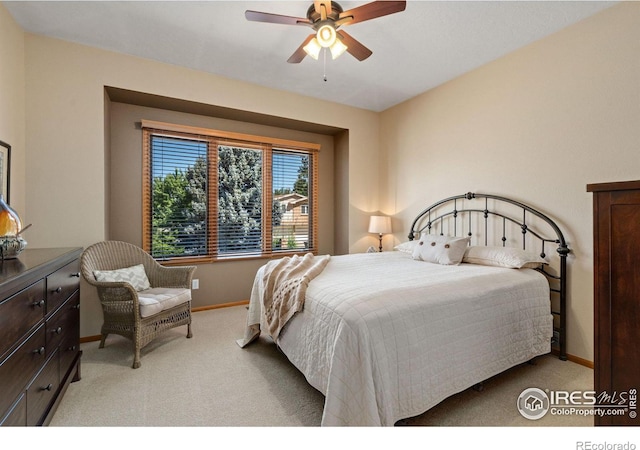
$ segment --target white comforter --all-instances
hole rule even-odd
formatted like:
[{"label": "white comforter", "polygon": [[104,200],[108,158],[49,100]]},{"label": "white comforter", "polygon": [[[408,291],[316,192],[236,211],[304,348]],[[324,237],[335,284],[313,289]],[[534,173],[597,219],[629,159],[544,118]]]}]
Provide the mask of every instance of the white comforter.
[{"label": "white comforter", "polygon": [[[542,274],[530,269],[505,269],[467,264],[446,266],[417,261],[402,252],[388,252],[333,256],[322,273],[309,284],[303,311],[295,315],[283,329],[277,343],[290,360],[305,376],[309,383],[326,396],[322,426],[392,426],[398,420],[420,414],[452,395],[532,358],[549,352],[553,326],[550,308],[548,282]],[[260,320],[261,275],[258,270],[250,303],[245,344],[259,331]]]}]

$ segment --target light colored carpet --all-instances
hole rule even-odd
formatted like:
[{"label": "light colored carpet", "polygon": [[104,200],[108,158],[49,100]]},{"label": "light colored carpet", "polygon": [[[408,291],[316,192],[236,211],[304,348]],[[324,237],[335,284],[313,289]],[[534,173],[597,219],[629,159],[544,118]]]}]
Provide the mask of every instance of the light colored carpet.
[{"label": "light colored carpet", "polygon": [[[98,349],[98,342],[82,344],[82,380],[71,384],[50,425],[54,427],[129,427],[133,426],[254,427],[316,427],[320,424],[324,397],[307,383],[303,376],[276,348],[271,339],[263,337],[243,350],[234,341],[242,336],[246,317],[246,307],[238,306],[195,313],[193,317],[193,339],[186,339],[186,326],[171,330],[147,346],[142,352],[142,365],[138,370],[131,369],[132,355],[130,342],[118,336],[110,336],[104,349]],[[402,421],[397,425],[416,425],[449,427],[532,426],[556,427],[593,426],[593,418],[574,415],[554,416],[549,414],[537,421],[527,420],[516,409],[517,398],[524,389],[531,387],[554,390],[593,390],[593,370],[568,361],[563,362],[552,356],[536,358],[535,365],[523,364],[485,382],[483,391],[469,389],[448,399],[420,416]]]}]

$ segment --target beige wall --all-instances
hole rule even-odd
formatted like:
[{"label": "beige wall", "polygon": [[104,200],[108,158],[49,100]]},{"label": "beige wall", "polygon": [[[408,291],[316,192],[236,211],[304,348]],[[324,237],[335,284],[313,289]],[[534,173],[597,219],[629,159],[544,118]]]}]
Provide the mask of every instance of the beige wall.
[{"label": "beige wall", "polygon": [[[34,247],[85,246],[108,237],[109,167],[107,163],[111,136],[106,131],[113,120],[105,103],[104,87],[107,86],[313,123],[349,130],[348,153],[348,216],[335,217],[343,223],[339,230],[348,230],[348,251],[363,251],[375,241],[366,231],[366,214],[378,203],[378,182],[369,174],[378,172],[378,114],[333,103],[313,100],[314,108],[309,108],[309,98],[244,83],[200,72],[39,36],[27,34],[25,38],[26,58],[26,74],[27,172],[26,221],[34,223],[29,236],[29,245]],[[93,290],[86,286],[82,291],[81,336],[98,335],[101,322],[101,312]],[[229,270],[238,273],[237,278],[250,284],[256,269],[229,263]]]},{"label": "beige wall", "polygon": [[[25,53],[24,34],[2,4],[0,4],[0,139],[12,146],[11,153],[10,204],[20,215],[24,220],[25,206],[25,89],[24,85],[25,69]],[[25,233],[25,239],[29,240],[29,233]]]},{"label": "beige wall", "polygon": [[593,362],[592,196],[586,192],[586,183],[640,179],[640,18],[640,3],[626,3],[610,9],[384,112],[381,116],[381,211],[395,215],[396,242],[404,240],[412,220],[420,210],[438,199],[471,191],[511,196],[539,208],[558,220],[572,251],[569,258],[568,353]]},{"label": "beige wall", "polygon": [[[109,238],[142,245],[142,154],[142,132],[139,126],[141,119],[180,124],[218,130],[320,144],[319,163],[319,254],[334,254],[334,153],[332,136],[219,118],[115,102],[110,102],[110,149],[109,208]],[[199,281],[199,289],[193,291],[193,307],[199,307],[247,300],[251,294],[252,281],[257,270],[266,261],[261,259],[226,261],[200,265],[194,275]]]}]

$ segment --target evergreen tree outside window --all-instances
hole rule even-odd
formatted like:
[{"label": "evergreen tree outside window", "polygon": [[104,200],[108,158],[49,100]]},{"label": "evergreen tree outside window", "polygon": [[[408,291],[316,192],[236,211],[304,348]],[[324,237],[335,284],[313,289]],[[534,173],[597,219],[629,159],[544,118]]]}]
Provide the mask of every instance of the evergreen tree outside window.
[{"label": "evergreen tree outside window", "polygon": [[143,122],[143,247],[158,260],[194,263],[241,257],[269,256],[275,253],[317,252],[317,154],[320,145],[146,121]]},{"label": "evergreen tree outside window", "polygon": [[220,254],[241,254],[246,253],[253,254],[262,252],[262,183],[262,152],[258,150],[225,146],[218,146],[218,238]]}]

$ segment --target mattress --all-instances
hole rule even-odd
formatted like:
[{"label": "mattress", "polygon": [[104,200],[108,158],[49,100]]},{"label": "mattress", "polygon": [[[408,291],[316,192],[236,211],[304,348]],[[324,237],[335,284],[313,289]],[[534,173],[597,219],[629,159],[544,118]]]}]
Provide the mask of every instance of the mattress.
[{"label": "mattress", "polygon": [[[276,343],[290,361],[303,373],[309,383],[325,395],[322,426],[391,426],[401,419],[419,415],[448,397],[521,363],[550,352],[553,323],[550,307],[548,280],[534,269],[509,269],[468,264],[449,266],[413,260],[409,254],[392,252],[332,256],[324,270],[308,284],[303,310],[287,322]],[[261,274],[259,270],[255,280],[248,315],[248,335],[258,329],[261,318]]]}]

